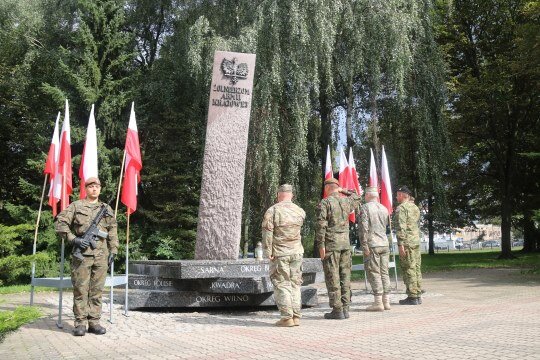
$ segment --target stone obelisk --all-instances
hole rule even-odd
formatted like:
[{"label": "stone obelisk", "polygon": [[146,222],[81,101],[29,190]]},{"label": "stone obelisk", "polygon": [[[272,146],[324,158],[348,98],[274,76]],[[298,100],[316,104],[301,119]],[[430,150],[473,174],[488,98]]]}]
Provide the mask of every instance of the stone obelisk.
[{"label": "stone obelisk", "polygon": [[250,54],[215,51],[212,80],[210,91],[209,105],[199,210],[195,258],[210,260],[230,260],[238,258],[240,241],[246,156],[256,54]]}]

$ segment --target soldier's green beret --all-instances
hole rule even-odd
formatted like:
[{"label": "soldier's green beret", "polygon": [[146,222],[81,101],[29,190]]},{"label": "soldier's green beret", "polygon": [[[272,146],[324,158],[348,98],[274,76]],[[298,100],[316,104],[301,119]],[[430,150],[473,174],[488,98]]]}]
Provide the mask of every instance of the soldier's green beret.
[{"label": "soldier's green beret", "polygon": [[324,181],[324,185],[335,184],[335,185],[339,185],[339,181],[337,179],[333,178],[329,178]]},{"label": "soldier's green beret", "polygon": [[369,193],[379,194],[378,193],[378,188],[376,187],[366,187],[366,191],[365,189],[366,194]]},{"label": "soldier's green beret", "polygon": [[293,190],[293,189],[292,185],[288,184],[283,184],[278,188],[278,192],[292,192]]}]

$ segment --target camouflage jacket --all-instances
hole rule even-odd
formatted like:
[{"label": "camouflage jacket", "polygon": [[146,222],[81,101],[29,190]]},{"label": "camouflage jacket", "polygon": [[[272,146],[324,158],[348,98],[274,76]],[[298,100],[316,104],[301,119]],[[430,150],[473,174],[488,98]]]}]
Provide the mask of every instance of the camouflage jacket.
[{"label": "camouflage jacket", "polygon": [[341,193],[334,192],[320,202],[317,209],[316,240],[316,244],[319,249],[324,248],[329,251],[350,249],[349,230],[349,222],[348,217],[351,212],[358,208],[361,202],[361,197],[355,193],[347,197],[341,197]]},{"label": "camouflage jacket", "polygon": [[372,200],[362,206],[361,214],[361,218],[359,226],[359,236],[363,249],[367,247],[371,248],[374,247],[389,246],[388,238],[386,233],[386,229],[389,221],[388,210],[376,200]]},{"label": "camouflage jacket", "polygon": [[403,201],[396,209],[394,215],[394,227],[397,237],[398,245],[403,245],[414,248],[419,247],[420,243],[419,225],[420,213],[419,208],[414,203],[407,201]]},{"label": "camouflage jacket", "polygon": [[[102,204],[102,202],[92,203],[84,199],[75,201],[57,216],[55,227],[56,232],[65,240],[71,243],[75,238],[84,234],[96,216]],[[101,220],[98,225],[100,230],[108,233],[107,239],[98,239],[96,250],[89,247],[81,253],[84,255],[96,255],[110,252],[113,253],[118,253],[118,246],[117,223],[113,215],[114,214],[110,206],[107,204],[107,214]]]},{"label": "camouflage jacket", "polygon": [[305,211],[291,201],[281,201],[269,208],[265,213],[262,224],[262,238],[264,257],[272,256],[276,257],[290,255],[303,254],[304,250],[302,245],[300,232],[305,218]]}]

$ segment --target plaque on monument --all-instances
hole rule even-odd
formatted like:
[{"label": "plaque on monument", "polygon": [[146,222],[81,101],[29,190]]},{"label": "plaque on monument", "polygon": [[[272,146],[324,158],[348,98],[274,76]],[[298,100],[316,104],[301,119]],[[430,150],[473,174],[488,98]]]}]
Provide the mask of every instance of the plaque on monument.
[{"label": "plaque on monument", "polygon": [[241,221],[243,200],[244,180],[249,124],[252,97],[253,79],[255,68],[255,54],[250,54],[216,51],[214,58],[209,104],[199,210],[195,258],[212,260],[225,259],[233,260],[238,258],[241,232]]}]

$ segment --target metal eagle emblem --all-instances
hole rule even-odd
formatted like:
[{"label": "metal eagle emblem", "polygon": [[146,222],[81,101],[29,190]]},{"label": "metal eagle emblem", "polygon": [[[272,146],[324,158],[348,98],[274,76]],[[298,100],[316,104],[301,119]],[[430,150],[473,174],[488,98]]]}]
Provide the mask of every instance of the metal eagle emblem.
[{"label": "metal eagle emblem", "polygon": [[248,74],[248,65],[245,63],[237,63],[237,58],[234,58],[231,60],[224,58],[221,64],[221,70],[224,76],[229,77],[232,85],[235,85],[239,79],[246,79]]}]

